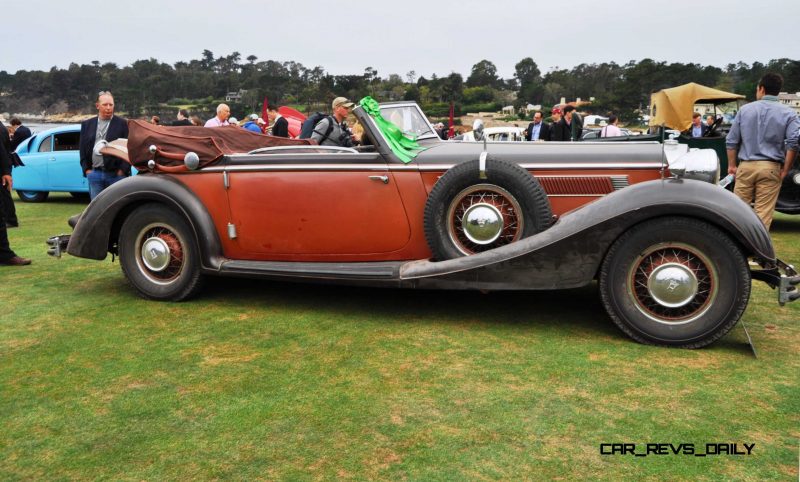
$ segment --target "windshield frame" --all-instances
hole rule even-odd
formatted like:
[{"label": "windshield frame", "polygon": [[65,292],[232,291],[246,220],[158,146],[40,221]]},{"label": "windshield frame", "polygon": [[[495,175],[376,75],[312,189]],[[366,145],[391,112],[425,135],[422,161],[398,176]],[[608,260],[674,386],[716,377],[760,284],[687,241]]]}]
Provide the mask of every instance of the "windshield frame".
[{"label": "windshield frame", "polygon": [[[388,117],[384,116],[384,112],[389,109],[403,109],[410,108],[415,111],[426,130],[415,137],[419,140],[424,139],[439,139],[438,135],[427,117],[416,102],[404,102],[392,102],[380,103],[381,114],[387,121],[392,122]],[[408,135],[408,133],[404,131],[404,135]],[[402,126],[398,126],[399,127],[402,131]]]}]

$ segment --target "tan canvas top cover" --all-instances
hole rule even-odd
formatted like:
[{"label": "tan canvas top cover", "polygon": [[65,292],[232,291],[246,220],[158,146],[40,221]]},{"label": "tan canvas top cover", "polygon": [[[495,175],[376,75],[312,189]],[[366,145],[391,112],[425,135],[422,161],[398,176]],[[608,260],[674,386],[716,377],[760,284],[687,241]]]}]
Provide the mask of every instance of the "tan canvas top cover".
[{"label": "tan canvas top cover", "polygon": [[715,89],[692,82],[676,87],[661,90],[651,95],[651,103],[650,126],[664,125],[669,128],[683,131],[689,128],[691,124],[694,105],[698,103],[711,103],[716,104],[745,98],[744,96]]},{"label": "tan canvas top cover", "polygon": [[[149,159],[153,159],[158,165],[169,166],[183,165],[183,156],[188,152],[195,152],[199,157],[201,167],[218,161],[223,155],[248,152],[260,148],[266,147],[300,145],[311,145],[310,140],[292,139],[258,134],[239,127],[231,126],[209,128],[193,126],[157,126],[141,120],[128,121],[129,133],[127,145],[128,157],[131,164],[139,169],[145,168]],[[151,154],[149,149],[152,144],[158,148],[156,155]]]}]

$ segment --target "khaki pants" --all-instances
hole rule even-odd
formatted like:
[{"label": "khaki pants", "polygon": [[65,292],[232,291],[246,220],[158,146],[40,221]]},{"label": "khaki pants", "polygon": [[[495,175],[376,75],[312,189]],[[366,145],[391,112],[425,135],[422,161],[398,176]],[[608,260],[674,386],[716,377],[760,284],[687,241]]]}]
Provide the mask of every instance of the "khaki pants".
[{"label": "khaki pants", "polygon": [[773,213],[780,190],[782,181],[780,176],[782,164],[771,161],[744,161],[739,163],[735,176],[735,184],[734,193],[741,199],[747,203],[752,204],[757,215],[769,230],[773,217]]}]

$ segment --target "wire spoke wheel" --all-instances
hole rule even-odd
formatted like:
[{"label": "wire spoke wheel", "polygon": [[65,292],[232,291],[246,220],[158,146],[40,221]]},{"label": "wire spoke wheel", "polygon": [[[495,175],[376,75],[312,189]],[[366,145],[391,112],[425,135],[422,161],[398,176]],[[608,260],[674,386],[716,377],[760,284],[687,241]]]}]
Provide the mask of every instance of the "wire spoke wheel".
[{"label": "wire spoke wheel", "polygon": [[613,321],[622,331],[635,340],[642,343],[689,348],[698,348],[709,345],[729,332],[741,317],[747,306],[750,294],[751,276],[746,257],[741,248],[726,232],[703,220],[685,217],[663,217],[642,222],[621,234],[607,252],[599,273],[599,288],[604,307]]},{"label": "wire spoke wheel", "polygon": [[131,285],[145,298],[160,300],[179,301],[190,297],[199,290],[202,284],[198,249],[192,229],[183,216],[158,204],[145,204],[131,213],[122,225],[118,242],[121,267]]},{"label": "wire spoke wheel", "polygon": [[703,314],[715,298],[718,287],[717,274],[707,257],[695,249],[685,245],[656,245],[642,253],[632,265],[628,279],[628,291],[635,300],[637,306],[641,312],[655,321],[665,323],[687,323]]},{"label": "wire spoke wheel", "polygon": [[448,222],[447,228],[451,239],[463,254],[468,255],[484,251],[508,244],[521,238],[524,227],[524,216],[517,200],[507,191],[499,186],[488,184],[478,184],[464,190],[456,196],[449,206],[447,218]]},{"label": "wire spoke wheel", "polygon": [[424,215],[425,235],[434,260],[447,260],[483,252],[507,245],[545,230],[550,226],[553,217],[547,195],[536,178],[518,164],[500,159],[489,159],[482,168],[478,159],[458,164],[444,173],[433,187],[426,203]]},{"label": "wire spoke wheel", "polygon": [[142,274],[150,278],[157,283],[166,283],[178,279],[183,269],[185,260],[183,246],[177,234],[165,226],[157,225],[146,226],[137,238],[136,252],[140,254],[137,258],[137,264]]}]

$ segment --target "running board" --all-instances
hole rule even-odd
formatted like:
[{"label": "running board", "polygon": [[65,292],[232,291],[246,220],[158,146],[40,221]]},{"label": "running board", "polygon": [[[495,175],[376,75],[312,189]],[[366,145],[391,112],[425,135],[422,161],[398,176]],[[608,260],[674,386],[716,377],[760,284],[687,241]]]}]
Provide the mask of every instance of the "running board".
[{"label": "running board", "polygon": [[333,280],[374,280],[385,281],[398,280],[400,267],[406,261],[390,262],[360,262],[346,263],[338,262],[334,263],[324,262],[288,262],[227,260],[222,263],[218,271],[220,273],[232,275],[285,278],[311,278]]}]

